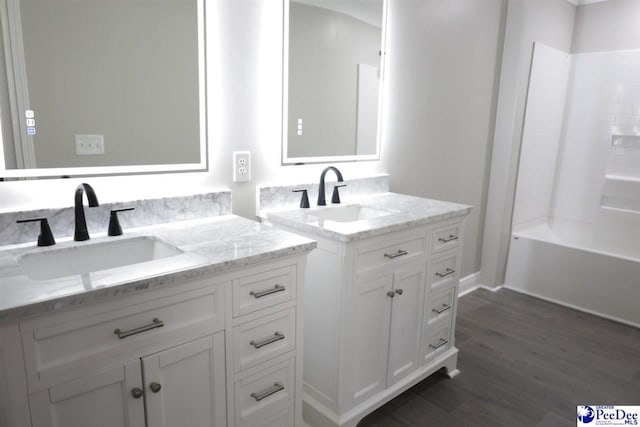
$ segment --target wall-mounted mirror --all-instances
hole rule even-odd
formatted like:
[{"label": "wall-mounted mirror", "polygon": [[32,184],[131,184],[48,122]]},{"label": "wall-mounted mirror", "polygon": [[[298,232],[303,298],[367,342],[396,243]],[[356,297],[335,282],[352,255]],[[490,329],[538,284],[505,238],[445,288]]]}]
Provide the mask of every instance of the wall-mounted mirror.
[{"label": "wall-mounted mirror", "polygon": [[3,54],[0,59],[0,118],[2,140],[0,144],[0,177],[7,178],[134,173],[207,169],[206,133],[204,0],[0,0]]},{"label": "wall-mounted mirror", "polygon": [[311,163],[379,159],[380,117],[382,101],[382,85],[384,68],[386,0],[285,0],[283,125],[282,164]]}]

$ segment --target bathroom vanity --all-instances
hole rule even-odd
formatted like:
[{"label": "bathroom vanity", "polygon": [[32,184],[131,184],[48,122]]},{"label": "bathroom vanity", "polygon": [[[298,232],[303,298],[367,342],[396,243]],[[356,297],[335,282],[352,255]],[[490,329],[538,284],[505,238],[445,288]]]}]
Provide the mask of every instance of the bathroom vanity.
[{"label": "bathroom vanity", "polygon": [[346,204],[306,209],[266,210],[261,212],[262,218],[276,226],[317,240],[318,248],[309,255],[305,287],[304,408],[304,420],[315,427],[334,426],[355,426],[362,417],[443,367],[449,376],[457,375],[457,350],[454,344],[456,308],[465,215],[471,210],[469,206],[390,193],[363,196]]},{"label": "bathroom vanity", "polygon": [[[194,426],[301,426],[302,348],[302,291],[306,254],[316,246],[313,241],[232,215],[213,217],[125,230],[124,237],[98,237],[86,242],[63,241],[50,248],[36,248],[33,243],[0,247],[0,426],[83,426]],[[55,266],[90,247],[107,257],[116,256],[119,248],[133,258],[140,249],[130,246],[132,239],[152,240],[151,245],[167,245],[177,252],[133,264],[80,274],[64,275],[68,265]],[[36,268],[27,266],[28,257],[35,257]],[[37,268],[39,262],[52,268]]]}]

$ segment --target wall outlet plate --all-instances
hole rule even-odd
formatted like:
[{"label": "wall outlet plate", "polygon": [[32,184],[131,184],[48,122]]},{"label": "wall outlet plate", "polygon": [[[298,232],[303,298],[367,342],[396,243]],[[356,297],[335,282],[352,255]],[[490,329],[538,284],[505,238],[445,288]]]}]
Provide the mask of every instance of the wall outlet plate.
[{"label": "wall outlet plate", "polygon": [[233,153],[233,182],[245,182],[250,181],[251,177],[251,156],[249,151],[237,151]]},{"label": "wall outlet plate", "polygon": [[104,135],[75,135],[76,155],[100,155],[104,154]]}]

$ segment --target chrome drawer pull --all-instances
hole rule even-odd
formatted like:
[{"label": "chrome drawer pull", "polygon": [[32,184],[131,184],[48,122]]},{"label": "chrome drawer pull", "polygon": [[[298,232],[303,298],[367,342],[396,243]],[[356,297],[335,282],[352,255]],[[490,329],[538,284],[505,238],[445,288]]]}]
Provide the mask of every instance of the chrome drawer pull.
[{"label": "chrome drawer pull", "polygon": [[456,235],[450,235],[446,238],[439,238],[438,241],[445,243],[446,243],[457,240],[458,238],[458,236]]},{"label": "chrome drawer pull", "polygon": [[393,259],[398,257],[403,256],[408,254],[408,252],[400,249],[395,253],[389,254],[390,253],[385,253],[384,256],[386,258]]},{"label": "chrome drawer pull", "polygon": [[250,341],[250,345],[254,346],[256,350],[257,349],[278,341],[281,340],[285,339],[285,335],[280,333],[281,332],[276,331],[273,336],[265,339],[259,342],[255,342],[254,340]]},{"label": "chrome drawer pull", "polygon": [[437,349],[448,343],[448,340],[441,338],[439,339],[439,343],[435,345],[434,344],[430,344],[429,346],[434,349]]},{"label": "chrome drawer pull", "polygon": [[391,298],[394,298],[395,296],[395,292],[391,291],[388,291],[386,295]]},{"label": "chrome drawer pull", "polygon": [[440,273],[436,272],[435,275],[441,278],[443,278],[452,274],[455,273],[455,270],[450,268],[447,268],[444,273]]},{"label": "chrome drawer pull", "polygon": [[274,288],[262,291],[251,291],[249,294],[257,299],[275,293],[285,291],[286,287],[279,284],[276,284]]},{"label": "chrome drawer pull", "polygon": [[452,308],[452,305],[444,304],[441,305],[443,306],[439,309],[436,308],[432,309],[432,311],[438,314],[440,314]]},{"label": "chrome drawer pull", "polygon": [[255,399],[258,402],[276,393],[285,389],[284,385],[280,384],[281,383],[275,382],[273,386],[266,390],[262,392],[258,393],[251,393],[251,397]]},{"label": "chrome drawer pull", "polygon": [[151,330],[157,328],[163,327],[165,323],[157,318],[154,318],[151,324],[132,329],[127,331],[123,331],[119,328],[114,330],[114,334],[116,334],[120,340],[130,336]]}]

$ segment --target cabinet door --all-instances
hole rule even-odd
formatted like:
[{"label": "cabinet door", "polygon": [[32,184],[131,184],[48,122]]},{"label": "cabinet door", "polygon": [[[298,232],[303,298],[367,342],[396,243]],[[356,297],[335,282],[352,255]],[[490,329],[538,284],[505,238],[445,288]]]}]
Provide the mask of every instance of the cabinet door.
[{"label": "cabinet door", "polygon": [[393,274],[393,287],[394,295],[391,312],[391,322],[389,342],[389,357],[387,379],[387,386],[392,385],[417,369],[420,364],[420,344],[421,340],[425,282],[425,265],[416,265]]},{"label": "cabinet door", "polygon": [[354,360],[352,394],[354,405],[362,402],[385,388],[390,315],[392,298],[388,295],[392,292],[392,276],[388,275],[377,279],[358,283],[355,289],[354,308],[354,318],[352,345],[349,350]]},{"label": "cabinet door", "polygon": [[226,408],[224,332],[219,332],[213,335],[172,348],[143,358],[142,362],[144,377],[148,427],[193,427],[226,426]]},{"label": "cabinet door", "polygon": [[144,427],[144,400],[141,394],[134,398],[132,391],[136,388],[142,390],[142,379],[139,359],[128,364],[103,371],[99,373],[57,385],[30,395],[33,427]]}]

